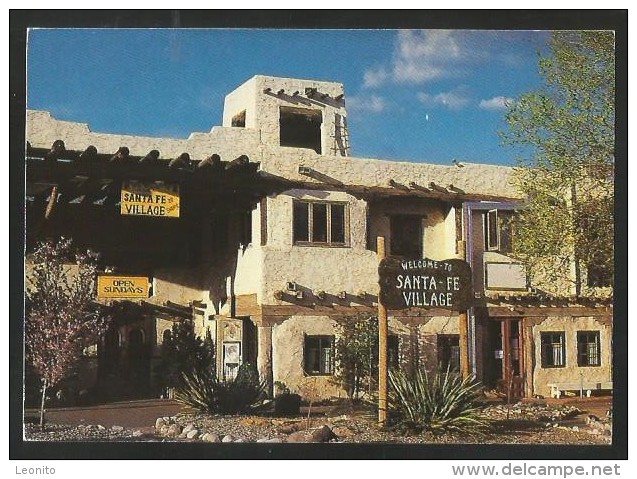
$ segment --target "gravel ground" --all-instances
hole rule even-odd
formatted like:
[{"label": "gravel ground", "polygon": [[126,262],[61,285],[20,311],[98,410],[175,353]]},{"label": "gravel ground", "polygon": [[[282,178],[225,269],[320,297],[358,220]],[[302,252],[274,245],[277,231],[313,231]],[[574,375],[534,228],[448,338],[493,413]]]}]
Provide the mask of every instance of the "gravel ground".
[{"label": "gravel ground", "polygon": [[[328,426],[338,438],[332,441],[347,443],[377,443],[456,444],[460,443],[523,444],[608,445],[611,439],[610,430],[586,425],[584,419],[588,416],[575,406],[550,406],[542,404],[520,404],[514,406],[492,405],[483,409],[483,415],[492,425],[491,430],[483,435],[451,434],[438,435],[427,432],[416,434],[406,434],[390,429],[381,430],[376,424],[376,417],[368,412],[349,408],[330,408],[325,412],[308,417],[280,418],[257,416],[216,416],[183,413],[175,416],[164,418],[163,423],[177,425],[178,432],[170,434],[158,426],[157,431],[152,424],[142,428],[127,428],[120,426],[48,424],[46,432],[41,432],[37,426],[32,424],[25,425],[25,439],[39,441],[165,441],[188,442],[201,440],[205,433],[215,438],[210,441],[239,442],[307,442],[298,438],[308,438],[311,432],[323,426]],[[187,431],[195,430],[190,439],[186,437]],[[604,417],[596,424],[600,426],[607,422]]]}]

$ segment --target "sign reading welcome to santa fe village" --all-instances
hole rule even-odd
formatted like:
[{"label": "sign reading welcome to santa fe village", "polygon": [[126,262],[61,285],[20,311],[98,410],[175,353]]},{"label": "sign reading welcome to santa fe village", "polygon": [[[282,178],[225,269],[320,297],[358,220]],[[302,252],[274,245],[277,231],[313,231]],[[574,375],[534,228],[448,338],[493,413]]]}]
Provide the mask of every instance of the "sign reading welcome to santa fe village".
[{"label": "sign reading welcome to santa fe village", "polygon": [[400,310],[413,307],[426,308],[447,309],[457,311],[463,311],[471,307],[473,296],[470,266],[464,261],[457,259],[438,261],[425,258],[419,259],[404,259],[389,257],[382,260],[379,266],[379,281],[380,287],[379,300],[387,309]]}]

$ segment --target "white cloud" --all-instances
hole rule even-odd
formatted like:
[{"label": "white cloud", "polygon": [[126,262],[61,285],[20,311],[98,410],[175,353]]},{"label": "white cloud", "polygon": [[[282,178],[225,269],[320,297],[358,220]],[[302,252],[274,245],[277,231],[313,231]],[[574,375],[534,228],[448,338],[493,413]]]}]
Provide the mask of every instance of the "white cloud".
[{"label": "white cloud", "polygon": [[347,97],[347,106],[349,110],[372,113],[379,113],[385,110],[388,106],[385,99],[376,95],[372,95],[366,96]]},{"label": "white cloud", "polygon": [[364,87],[373,88],[381,86],[389,82],[412,84],[420,84],[441,79],[466,76],[476,66],[490,60],[508,64],[519,61],[518,57],[512,57],[510,53],[501,51],[503,42],[510,40],[510,36],[502,35],[498,32],[492,32],[461,30],[400,30],[397,35],[393,56],[385,65],[378,65],[365,71],[364,76]]},{"label": "white cloud", "polygon": [[398,35],[398,41],[393,64],[393,77],[397,82],[420,83],[448,76],[453,74],[453,65],[469,56],[458,33],[446,30],[401,30]]},{"label": "white cloud", "polygon": [[507,109],[509,105],[513,103],[515,99],[511,98],[502,96],[497,96],[490,99],[484,99],[480,101],[479,106],[481,109],[490,110],[494,111]]},{"label": "white cloud", "polygon": [[435,95],[421,92],[416,95],[420,102],[428,106],[441,106],[453,110],[459,110],[469,105],[470,99],[463,89],[459,88],[451,91],[439,93]]},{"label": "white cloud", "polygon": [[367,88],[373,88],[381,85],[389,79],[390,75],[385,67],[382,66],[371,69],[365,71],[364,76],[364,82],[363,86]]}]

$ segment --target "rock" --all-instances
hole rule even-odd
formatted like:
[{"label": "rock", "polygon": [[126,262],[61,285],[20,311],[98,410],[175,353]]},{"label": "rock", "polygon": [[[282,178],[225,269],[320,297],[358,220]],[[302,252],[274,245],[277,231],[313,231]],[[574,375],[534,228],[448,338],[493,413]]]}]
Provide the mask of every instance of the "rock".
[{"label": "rock", "polygon": [[105,426],[101,425],[98,425],[96,426],[98,430],[102,431],[106,429]]},{"label": "rock", "polygon": [[235,439],[234,436],[230,435],[225,435],[221,441],[221,442],[225,443],[229,443],[234,442]]},{"label": "rock", "polygon": [[236,443],[245,443],[246,441],[246,440],[242,438],[239,438],[234,441]]},{"label": "rock", "polygon": [[176,437],[180,435],[182,431],[182,429],[180,425],[176,424],[171,424],[167,429],[165,435],[171,437]]},{"label": "rock", "polygon": [[326,425],[325,425],[320,428],[312,432],[311,437],[311,442],[326,443],[333,439],[337,439],[337,437],[331,429]]},{"label": "rock", "polygon": [[135,437],[139,437],[143,436],[144,433],[142,431],[138,430],[137,430],[133,432],[132,436]]},{"label": "rock", "polygon": [[166,423],[167,422],[163,419],[165,418],[157,418],[155,424],[155,430],[158,431],[162,428],[161,427],[165,425]]},{"label": "rock", "polygon": [[599,418],[597,416],[593,415],[588,415],[585,420],[585,422],[588,426],[589,425],[593,423],[599,422]]},{"label": "rock", "polygon": [[116,432],[120,432],[124,430],[124,428],[123,426],[113,425],[111,428],[112,431]]},{"label": "rock", "polygon": [[264,441],[262,442],[269,443],[281,443],[284,441],[280,438],[270,438],[272,439],[267,439]]},{"label": "rock", "polygon": [[334,434],[338,437],[345,438],[350,438],[354,436],[354,432],[352,430],[345,426],[337,426],[333,428],[333,430]]},{"label": "rock", "polygon": [[572,429],[573,431],[578,432],[579,432],[579,427],[577,426],[573,426]]},{"label": "rock", "polygon": [[198,437],[199,433],[200,432],[196,429],[191,429],[191,430],[187,432],[186,437],[189,439],[195,439]]},{"label": "rock", "polygon": [[213,433],[206,433],[202,435],[200,439],[205,442],[216,443],[222,442],[221,441],[218,435]]},{"label": "rock", "polygon": [[287,442],[290,443],[304,443],[311,442],[310,437],[311,439],[311,434],[307,431],[297,431],[290,434],[287,438]]},{"label": "rock", "polygon": [[168,424],[163,424],[159,430],[159,433],[163,435],[167,435],[168,431],[170,427],[170,425]]},{"label": "rock", "polygon": [[182,433],[186,433],[190,432],[190,431],[195,429],[195,428],[194,424],[190,423],[183,428]]}]

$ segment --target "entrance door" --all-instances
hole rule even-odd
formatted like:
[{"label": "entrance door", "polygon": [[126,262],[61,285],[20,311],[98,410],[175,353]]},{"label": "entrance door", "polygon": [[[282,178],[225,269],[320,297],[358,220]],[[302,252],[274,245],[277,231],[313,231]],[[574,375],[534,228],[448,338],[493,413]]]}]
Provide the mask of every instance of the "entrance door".
[{"label": "entrance door", "polygon": [[524,397],[524,374],[522,334],[522,320],[506,319],[501,322],[502,352],[502,371],[503,369],[501,388],[507,395],[510,399],[518,399]]},{"label": "entrance door", "polygon": [[390,218],[390,254],[396,256],[401,256],[409,258],[421,258],[423,255],[423,225],[422,216],[418,215],[392,215]]}]

